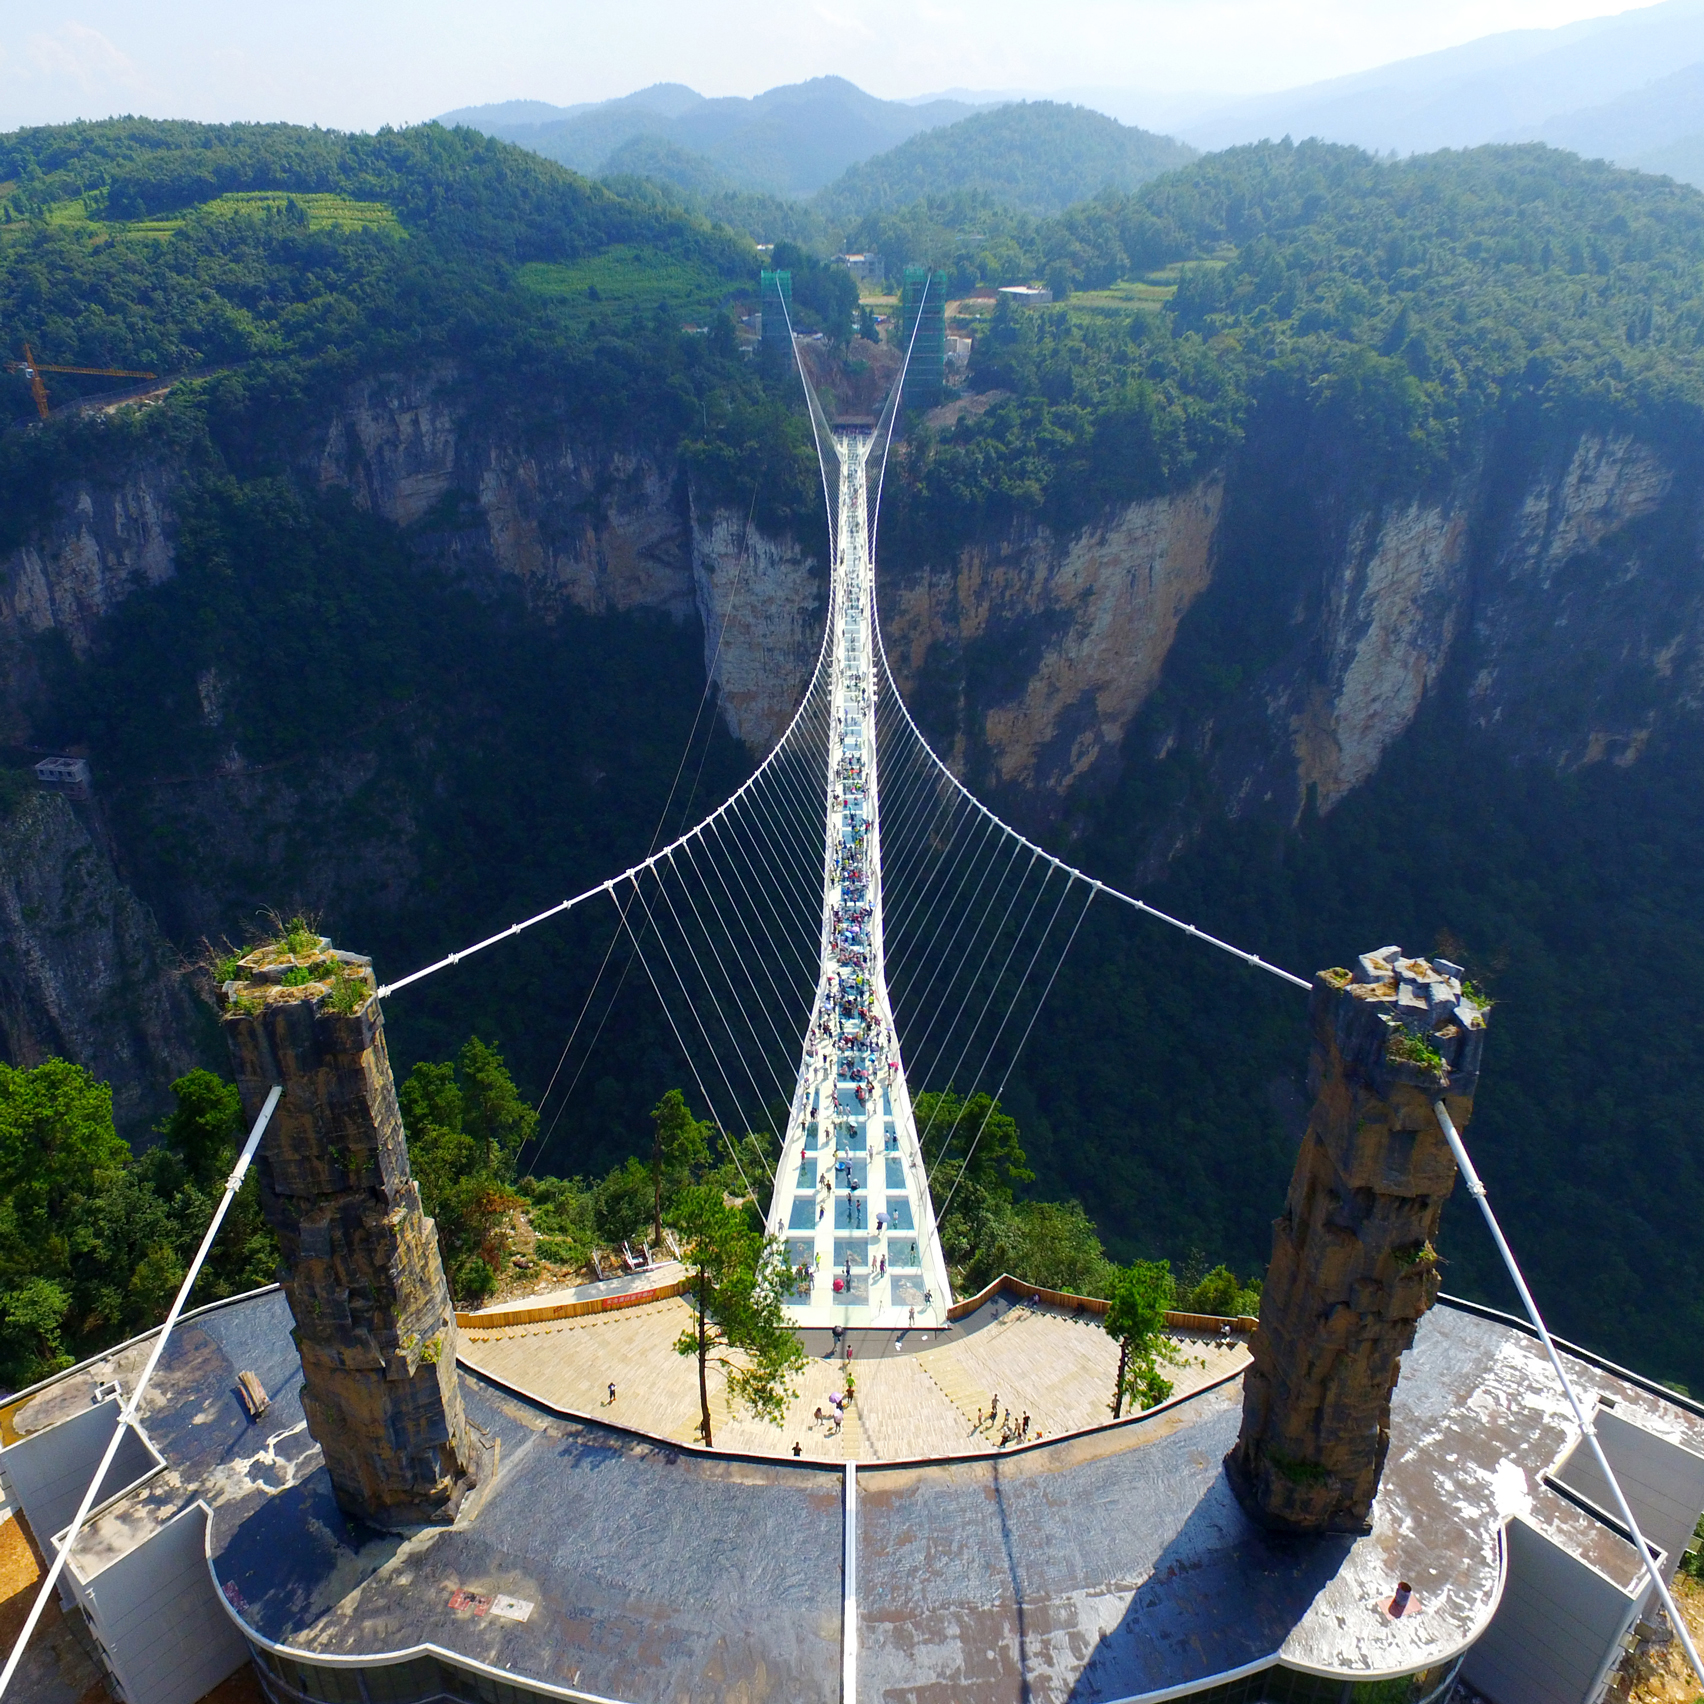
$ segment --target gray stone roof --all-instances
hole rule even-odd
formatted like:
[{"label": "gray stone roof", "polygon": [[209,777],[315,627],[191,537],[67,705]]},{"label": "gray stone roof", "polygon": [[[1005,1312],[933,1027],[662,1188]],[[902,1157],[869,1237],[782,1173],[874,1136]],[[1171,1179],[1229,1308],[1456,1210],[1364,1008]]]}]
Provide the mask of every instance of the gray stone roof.
[{"label": "gray stone roof", "polygon": [[[1500,1595],[1502,1523],[1518,1515],[1622,1587],[1636,1587],[1637,1558],[1612,1528],[1545,1480],[1565,1463],[1575,1435],[1537,1344],[1510,1324],[1444,1305],[1424,1319],[1395,1396],[1389,1462],[1368,1537],[1279,1538],[1251,1525],[1228,1490],[1220,1462],[1236,1436],[1240,1386],[1233,1380],[1142,1418],[992,1458],[867,1466],[858,1469],[857,1596],[860,1695],[978,1700],[1121,1700],[1281,1660],[1305,1671],[1366,1678],[1449,1659],[1482,1632]],[[313,1657],[380,1658],[432,1647],[452,1658],[606,1699],[739,1698],[760,1674],[771,1696],[804,1701],[839,1697],[844,1474],[836,1466],[707,1455],[551,1412],[464,1373],[468,1417],[502,1442],[499,1479],[472,1520],[405,1539],[353,1527],[339,1512],[300,1413],[288,1309],[272,1290],[185,1321],[163,1360],[142,1424],[167,1466],[103,1512],[76,1560],[85,1579],[191,1500],[209,1504],[212,1570],[229,1604],[259,1639]],[[1615,1401],[1619,1417],[1704,1455],[1704,1420],[1627,1378],[1580,1360],[1571,1367],[1586,1393]],[[86,1408],[91,1387],[138,1356],[134,1349],[66,1374],[16,1417],[24,1430]],[[275,1394],[271,1412],[251,1426],[235,1396],[235,1373],[246,1366]],[[498,1593],[532,1606],[523,1621],[474,1610]],[[1398,1621],[1385,1608],[1399,1577],[1415,1585],[1415,1606]]]}]

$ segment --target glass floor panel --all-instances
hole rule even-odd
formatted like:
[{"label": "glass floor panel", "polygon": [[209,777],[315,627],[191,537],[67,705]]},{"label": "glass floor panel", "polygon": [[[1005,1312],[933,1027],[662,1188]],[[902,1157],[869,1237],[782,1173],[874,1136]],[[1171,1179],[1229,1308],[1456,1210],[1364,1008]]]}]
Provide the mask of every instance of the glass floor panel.
[{"label": "glass floor panel", "polygon": [[870,1229],[870,1217],[867,1199],[863,1197],[853,1197],[838,1195],[835,1200],[835,1212],[834,1227],[835,1231],[866,1231]]}]

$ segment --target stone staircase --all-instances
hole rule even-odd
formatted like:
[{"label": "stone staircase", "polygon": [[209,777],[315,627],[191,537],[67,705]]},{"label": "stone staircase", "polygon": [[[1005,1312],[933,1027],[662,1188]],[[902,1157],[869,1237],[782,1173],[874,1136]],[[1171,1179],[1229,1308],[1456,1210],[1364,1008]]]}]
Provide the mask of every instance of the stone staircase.
[{"label": "stone staircase", "polygon": [[963,1418],[967,1434],[967,1443],[979,1412],[986,1412],[992,1392],[980,1388],[954,1357],[936,1356],[926,1351],[917,1356],[915,1363],[930,1379]]},{"label": "stone staircase", "polygon": [[840,1440],[844,1459],[852,1461],[870,1459],[873,1453],[868,1446],[859,1410],[859,1403],[856,1399],[845,1406]]}]

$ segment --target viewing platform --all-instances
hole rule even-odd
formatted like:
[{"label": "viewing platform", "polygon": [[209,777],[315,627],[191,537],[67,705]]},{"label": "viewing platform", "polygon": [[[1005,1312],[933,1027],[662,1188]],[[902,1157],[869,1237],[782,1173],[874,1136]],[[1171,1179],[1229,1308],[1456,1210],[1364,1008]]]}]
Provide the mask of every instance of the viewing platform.
[{"label": "viewing platform", "polygon": [[[1003,1447],[1091,1428],[1109,1421],[1119,1350],[1094,1313],[1061,1303],[997,1294],[946,1327],[895,1332],[878,1329],[806,1332],[811,1357],[780,1425],[734,1410],[727,1401],[725,1373],[711,1369],[711,1405],[717,1446],[749,1454],[807,1458],[865,1462],[996,1453]],[[558,1321],[481,1328],[478,1315],[461,1316],[461,1363],[551,1406],[604,1419],[685,1444],[695,1439],[699,1415],[695,1374],[673,1345],[693,1316],[685,1296]],[[1173,1335],[1177,1362],[1164,1368],[1179,1397],[1223,1381],[1247,1365],[1250,1354],[1241,1336],[1223,1339],[1212,1329]],[[844,1398],[850,1376],[855,1394],[839,1418],[830,1397]],[[997,1397],[1001,1418],[989,1415]]]},{"label": "viewing platform", "polygon": [[[854,1414],[872,1417],[858,1462],[833,1457],[824,1438],[797,1461],[748,1447],[700,1450],[671,1435],[665,1391],[695,1382],[667,1339],[685,1304],[641,1307],[555,1334],[469,1336],[462,1383],[469,1425],[496,1446],[496,1471],[476,1515],[408,1536],[377,1532],[342,1513],[300,1405],[301,1370],[284,1295],[273,1288],[187,1315],[167,1349],[132,1436],[65,1580],[125,1669],[128,1697],[166,1697],[186,1663],[225,1671],[246,1645],[271,1703],[466,1698],[749,1704],[754,1697],[837,1704],[845,1650],[858,1652],[857,1699],[949,1698],[973,1704],[1176,1698],[1264,1675],[1251,1697],[1339,1700],[1345,1682],[1421,1672],[1416,1699],[1438,1691],[1507,1603],[1521,1608],[1499,1647],[1523,1662],[1560,1662],[1620,1627],[1642,1592],[1638,1557],[1608,1518],[1540,1345],[1516,1323],[1453,1304],[1425,1317],[1392,1404],[1389,1461],[1367,1532],[1300,1540],[1259,1527],[1232,1494],[1221,1462],[1236,1440],[1244,1377],[1228,1363],[1191,1372],[1205,1382],[1145,1415],[1107,1422],[1101,1330],[1070,1313],[1016,1303],[914,1351],[864,1360]],[[5,1408],[5,1472],[45,1549],[107,1435],[111,1386],[130,1391],[152,1339],[146,1336],[54,1378]],[[1704,1490],[1704,1412],[1635,1376],[1572,1352],[1566,1361],[1620,1462],[1645,1464],[1640,1512],[1672,1571]],[[997,1376],[1002,1406],[1029,1401],[1033,1429],[1090,1425],[999,1450],[965,1416]],[[126,1617],[170,1588],[174,1639],[142,1638]],[[632,1334],[623,1362],[640,1381],[600,1413],[617,1331]],[[269,1412],[251,1422],[237,1390],[246,1369],[272,1394]],[[901,1433],[906,1407],[926,1380],[940,1390]],[[934,1426],[940,1454],[880,1456],[910,1449]],[[1565,1623],[1530,1620],[1565,1601]]]}]

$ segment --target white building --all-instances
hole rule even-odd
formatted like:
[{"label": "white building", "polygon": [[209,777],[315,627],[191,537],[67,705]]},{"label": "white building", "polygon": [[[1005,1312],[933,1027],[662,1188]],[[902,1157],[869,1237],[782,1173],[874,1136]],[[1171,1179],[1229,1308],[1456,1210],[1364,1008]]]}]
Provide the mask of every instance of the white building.
[{"label": "white building", "polygon": [[846,266],[859,281],[880,282],[884,276],[883,265],[880,255],[872,252],[837,255],[835,261]]},{"label": "white building", "polygon": [[33,770],[39,783],[77,798],[87,798],[90,792],[91,770],[86,759],[67,756],[51,756],[36,763]]},{"label": "white building", "polygon": [[1053,300],[1052,290],[1044,286],[1005,286],[998,290],[999,297],[1010,302],[1015,306],[1029,307],[1050,304]]}]

